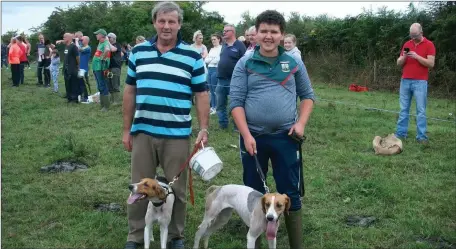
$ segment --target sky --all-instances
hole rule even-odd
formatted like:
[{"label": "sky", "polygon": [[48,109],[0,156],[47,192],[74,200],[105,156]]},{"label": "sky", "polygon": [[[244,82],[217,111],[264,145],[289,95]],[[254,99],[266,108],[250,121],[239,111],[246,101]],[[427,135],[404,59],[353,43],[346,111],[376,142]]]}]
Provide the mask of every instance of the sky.
[{"label": "sky", "polygon": [[[226,22],[236,24],[241,20],[241,14],[246,11],[249,11],[250,15],[254,16],[267,9],[274,9],[287,15],[293,11],[310,16],[317,16],[321,14],[327,14],[330,16],[343,18],[348,15],[354,16],[362,12],[363,8],[376,10],[380,7],[385,6],[389,9],[398,11],[402,11],[406,10],[410,2],[279,2],[210,2],[202,7],[208,11],[217,11],[224,17]],[[56,7],[66,8],[78,5],[81,2],[1,2],[2,8],[2,35],[10,30],[18,30],[27,33],[31,33],[29,29],[40,25],[46,21]]]}]

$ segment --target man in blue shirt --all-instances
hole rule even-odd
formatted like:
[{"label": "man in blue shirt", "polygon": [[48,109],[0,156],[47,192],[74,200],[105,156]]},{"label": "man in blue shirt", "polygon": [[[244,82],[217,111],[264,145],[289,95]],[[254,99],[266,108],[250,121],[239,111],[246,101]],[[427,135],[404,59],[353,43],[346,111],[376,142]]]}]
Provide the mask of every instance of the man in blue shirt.
[{"label": "man in blue shirt", "polygon": [[75,44],[78,46],[80,57],[80,69],[86,70],[85,71],[84,78],[81,79],[81,93],[83,93],[83,96],[81,96],[81,103],[89,103],[88,100],[88,94],[86,84],[89,85],[88,73],[89,71],[89,62],[91,53],[91,49],[89,45],[90,40],[88,36],[82,36],[82,42],[81,40],[82,46],[78,43]]},{"label": "man in blue shirt", "polygon": [[243,56],[246,51],[245,45],[240,41],[236,39],[235,27],[229,24],[225,26],[223,32],[223,36],[225,43],[223,44],[220,56],[220,60],[217,69],[217,73],[218,83],[216,88],[217,104],[216,108],[219,122],[220,129],[226,129],[228,126],[229,120],[228,122],[227,108],[228,96],[230,91],[230,87],[231,77],[235,66],[239,59]]},{"label": "man in blue shirt", "polygon": [[[178,5],[172,2],[160,2],[153,7],[152,14],[152,21],[157,34],[154,38],[145,41],[135,46],[130,54],[125,88],[123,99],[123,144],[127,151],[131,151],[131,182],[135,183],[144,178],[155,178],[158,165],[163,169],[166,178],[169,182],[179,173],[181,165],[185,163],[190,154],[190,138],[192,131],[192,115],[190,115],[192,94],[196,95],[196,110],[200,128],[196,140],[196,144],[207,144],[209,119],[209,98],[206,88],[206,75],[202,56],[182,40],[180,33],[183,17],[183,11]],[[185,169],[172,187],[175,197],[169,229],[170,249],[184,248],[183,240],[186,212],[186,183],[187,169]],[[136,249],[144,240],[145,215],[147,210],[148,200],[140,200],[134,194],[128,207],[128,216],[129,232],[125,249]]]}]

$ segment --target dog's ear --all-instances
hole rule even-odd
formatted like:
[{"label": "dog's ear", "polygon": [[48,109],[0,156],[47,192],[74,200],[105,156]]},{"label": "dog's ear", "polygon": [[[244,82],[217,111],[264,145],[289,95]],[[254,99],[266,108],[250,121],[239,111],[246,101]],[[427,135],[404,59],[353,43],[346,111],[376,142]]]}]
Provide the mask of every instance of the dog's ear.
[{"label": "dog's ear", "polygon": [[156,191],[157,195],[158,196],[160,200],[165,200],[167,196],[166,193],[165,189],[163,188],[158,188],[154,191]]},{"label": "dog's ear", "polygon": [[285,206],[285,213],[288,214],[289,212],[289,210],[291,206],[291,202],[289,197],[285,194],[283,194],[285,197],[285,203],[286,201]]},{"label": "dog's ear", "polygon": [[264,214],[266,214],[267,209],[266,208],[266,196],[263,196],[261,199],[261,203],[262,209]]}]

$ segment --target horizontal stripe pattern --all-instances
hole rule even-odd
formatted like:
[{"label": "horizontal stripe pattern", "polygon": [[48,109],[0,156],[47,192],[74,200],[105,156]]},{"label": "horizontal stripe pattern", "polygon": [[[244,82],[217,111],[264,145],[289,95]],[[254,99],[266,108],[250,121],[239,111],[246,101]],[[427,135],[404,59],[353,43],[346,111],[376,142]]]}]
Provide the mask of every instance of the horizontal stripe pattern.
[{"label": "horizontal stripe pattern", "polygon": [[192,119],[190,112],[192,105],[191,101],[192,93],[205,91],[206,74],[204,67],[204,62],[200,54],[188,45],[180,42],[176,47],[163,54],[159,52],[155,44],[148,41],[137,45],[133,48],[129,58],[126,83],[132,85],[136,86],[136,109],[131,130],[131,134],[143,133],[158,137],[173,138],[185,138],[191,135],[191,125]]}]

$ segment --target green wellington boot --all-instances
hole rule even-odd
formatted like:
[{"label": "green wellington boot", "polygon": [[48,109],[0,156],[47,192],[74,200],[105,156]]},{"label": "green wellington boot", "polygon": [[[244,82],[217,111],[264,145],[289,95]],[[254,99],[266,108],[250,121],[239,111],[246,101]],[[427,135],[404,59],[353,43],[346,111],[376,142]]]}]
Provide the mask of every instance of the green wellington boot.
[{"label": "green wellington boot", "polygon": [[297,210],[299,211],[289,211],[289,214],[285,214],[285,221],[288,235],[290,248],[295,249],[302,249],[303,247],[302,221],[302,217],[301,210]]}]

